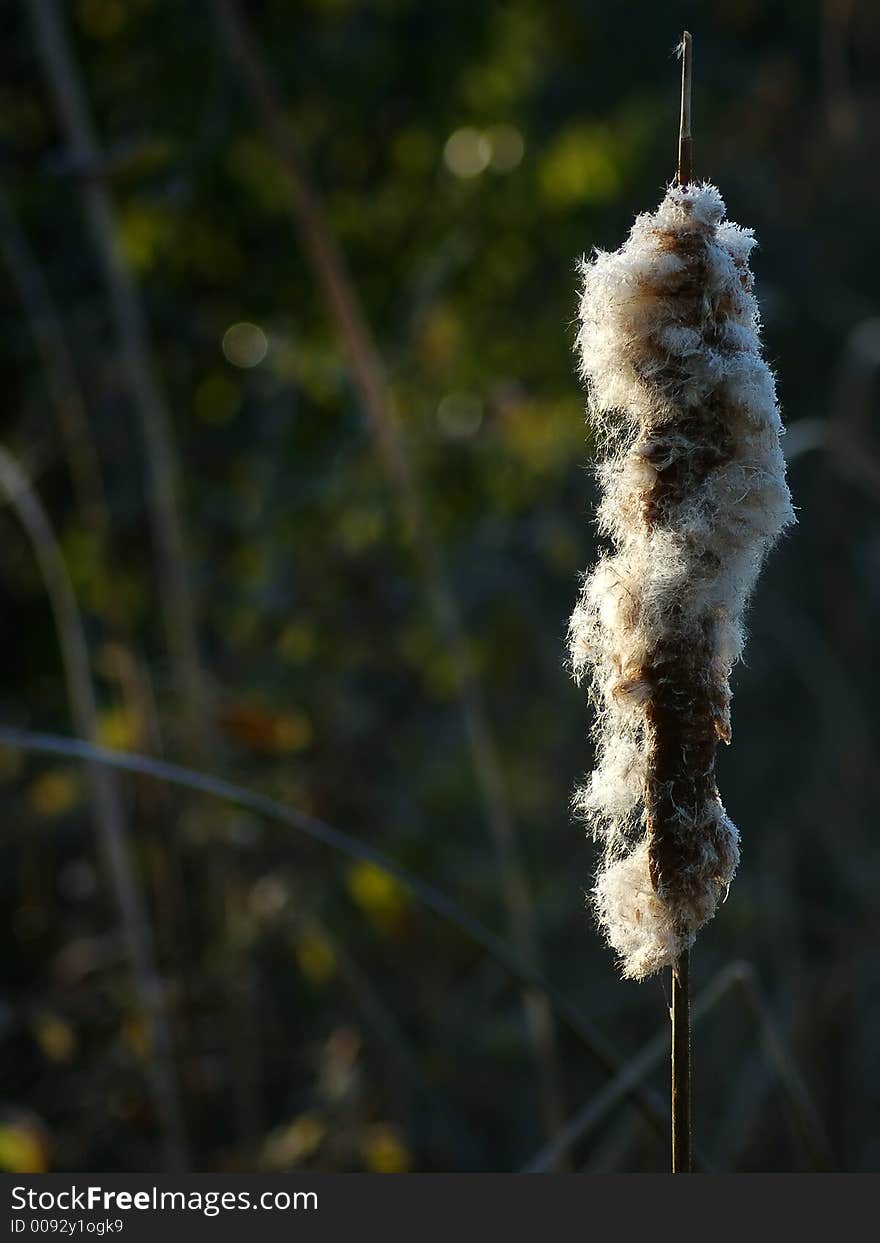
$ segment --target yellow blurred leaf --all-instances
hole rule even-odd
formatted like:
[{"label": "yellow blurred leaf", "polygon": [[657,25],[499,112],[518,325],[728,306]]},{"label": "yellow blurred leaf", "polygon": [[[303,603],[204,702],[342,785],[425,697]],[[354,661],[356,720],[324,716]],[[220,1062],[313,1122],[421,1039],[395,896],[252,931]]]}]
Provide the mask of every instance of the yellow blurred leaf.
[{"label": "yellow blurred leaf", "polygon": [[370,1172],[383,1174],[405,1173],[410,1170],[412,1163],[412,1156],[396,1129],[389,1124],[381,1123],[370,1127],[366,1133],[363,1145],[363,1154],[365,1165]]},{"label": "yellow blurred leaf", "polygon": [[120,213],[119,226],[119,240],[123,251],[134,269],[140,271],[148,270],[155,265],[170,243],[173,232],[173,224],[167,210],[153,203],[135,201],[127,205]]},{"label": "yellow blurred leaf", "polygon": [[122,1022],[122,1033],[124,1041],[137,1058],[144,1061],[152,1057],[153,1049],[150,1025],[141,1014],[128,1014]]},{"label": "yellow blurred leaf", "polygon": [[324,983],[334,975],[336,968],[336,958],[332,945],[320,932],[314,929],[308,929],[298,935],[294,942],[296,959],[301,971],[310,980],[316,983]]},{"label": "yellow blurred leaf", "polygon": [[314,732],[311,721],[307,714],[301,711],[295,710],[279,714],[276,719],[274,743],[276,751],[280,753],[296,753],[306,749],[313,740]]},{"label": "yellow blurred leaf", "polygon": [[79,776],[74,770],[56,768],[43,773],[30,784],[28,791],[28,801],[37,815],[48,818],[62,815],[73,807],[78,800],[80,789]]},{"label": "yellow blurred leaf", "polygon": [[32,1024],[33,1034],[43,1053],[49,1061],[60,1063],[69,1061],[76,1051],[77,1039],[74,1029],[60,1016],[49,1013],[37,1015]]},{"label": "yellow blurred leaf", "polygon": [[419,344],[420,352],[424,361],[435,370],[445,367],[451,360],[462,336],[462,323],[450,307],[438,306],[426,317]]},{"label": "yellow blurred leaf", "polygon": [[135,715],[120,704],[102,711],[97,722],[97,740],[106,747],[122,750],[130,750],[137,749],[140,737],[139,723]]},{"label": "yellow blurred leaf", "polygon": [[0,1121],[0,1170],[9,1173],[45,1173],[48,1169],[48,1155],[46,1142],[38,1127],[25,1117]]},{"label": "yellow blurred leaf", "polygon": [[394,928],[399,922],[408,905],[406,892],[393,876],[373,863],[359,862],[350,866],[346,875],[346,886],[354,902],[375,922],[387,930]]}]

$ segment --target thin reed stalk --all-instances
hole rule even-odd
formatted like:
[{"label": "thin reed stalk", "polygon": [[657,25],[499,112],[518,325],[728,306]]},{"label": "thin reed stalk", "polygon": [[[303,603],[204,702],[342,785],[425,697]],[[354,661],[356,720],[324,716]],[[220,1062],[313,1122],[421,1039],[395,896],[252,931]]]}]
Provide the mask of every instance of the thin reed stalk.
[{"label": "thin reed stalk", "polygon": [[[417,902],[451,924],[501,966],[522,985],[539,991],[549,999],[560,1021],[607,1073],[614,1074],[623,1063],[615,1047],[575,1004],[569,1001],[539,970],[518,954],[517,950],[464,909],[444,891],[406,870],[380,849],[317,818],[224,779],[147,756],[118,751],[79,739],[0,727],[0,744],[30,752],[93,762],[145,776],[224,800],[291,828],[349,858],[373,863],[398,880]],[[634,1087],[631,1098],[654,1131],[664,1139],[668,1134],[670,1114],[651,1092]]]},{"label": "thin reed stalk", "polygon": [[677,180],[679,185],[684,186],[692,181],[693,160],[692,113],[693,44],[690,32],[684,30],[680,47],[680,53],[682,65],[679,134],[677,168]]},{"label": "thin reed stalk", "polygon": [[[672,1124],[671,1129],[671,1173],[690,1173],[692,1169],[691,1156],[692,1135],[690,1001],[690,950],[685,946],[671,966],[671,1051],[670,1084]],[[677,173],[678,186],[686,186],[692,181],[693,169],[692,112],[693,44],[691,33],[684,30],[680,46],[681,68],[681,89]]]},{"label": "thin reed stalk", "polygon": [[109,297],[121,359],[132,400],[142,428],[148,471],[148,501],[159,569],[158,583],[175,686],[181,697],[188,747],[194,755],[203,755],[212,729],[207,684],[199,653],[194,604],[179,502],[179,468],[172,435],[170,411],[151,359],[148,331],[134,279],[119,242],[120,234],[111,197],[98,172],[103,164],[101,150],[89,112],[86,96],[56,0],[25,0],[44,72],[55,101],[57,115],[77,166],[91,174],[78,177],[76,182]]},{"label": "thin reed stalk", "polygon": [[[147,323],[132,272],[121,247],[113,202],[100,173],[105,163],[90,115],[85,91],[56,0],[25,0],[48,84],[54,96],[57,114],[77,167],[88,174],[76,178],[85,214],[105,282],[121,359],[133,404],[141,425],[146,453],[150,515],[158,566],[157,577],[173,683],[180,700],[185,754],[207,764],[216,762],[221,750],[208,677],[200,655],[192,580],[180,507],[179,467],[167,400],[152,360]],[[241,919],[243,900],[238,879],[229,869],[216,833],[210,837],[207,852],[208,893],[214,919],[222,926],[227,951],[221,956],[222,990],[227,1002],[227,1023],[232,1049],[233,1096],[245,1142],[253,1145],[260,1129],[259,1044],[254,1027],[257,1020],[256,985],[248,957],[236,954],[235,923]]]},{"label": "thin reed stalk", "polygon": [[[157,968],[149,913],[129,844],[127,822],[118,784],[107,768],[90,759],[86,767],[97,840],[119,913],[139,1001],[150,1032],[150,1054],[146,1072],[162,1137],[164,1168],[180,1172],[190,1165],[169,1024],[165,1012],[164,991]],[[97,740],[97,710],[82,619],[64,561],[43,506],[12,455],[0,447],[0,486],[14,509],[30,541],[39,566],[53,614],[62,657],[70,709],[75,728],[86,739]]]},{"label": "thin reed stalk", "polygon": [[[117,567],[111,544],[111,519],[88,408],[66,332],[41,265],[17,219],[8,195],[0,184],[0,248],[21,303],[38,358],[41,363],[51,405],[57,417],[80,519],[96,542],[96,560],[111,579]],[[108,649],[113,676],[128,709],[156,754],[162,750],[161,733],[150,674],[135,648],[129,621],[114,592],[110,592],[106,602],[107,628],[112,640]]]},{"label": "thin reed stalk", "polygon": [[690,1040],[691,1036],[690,995],[690,952],[686,949],[678,957],[672,969],[671,1040],[671,1053],[672,1173],[690,1173],[692,1169],[691,1148],[691,1095]]},{"label": "thin reed stalk", "polygon": [[[0,249],[20,300],[61,434],[80,521],[95,541],[95,559],[110,583],[119,565],[113,551],[110,514],[89,412],[68,337],[45,275],[4,188],[0,184]],[[108,591],[101,610],[109,641],[103,644],[105,669],[116,682],[128,719],[137,723],[139,747],[161,755],[162,739],[149,668],[137,650],[129,619],[118,592]],[[156,898],[156,941],[168,949],[189,943],[183,933],[185,898],[175,854],[178,844],[157,830],[150,853],[154,875],[152,891]],[[143,789],[146,819],[159,826],[168,819],[167,792],[152,785]],[[182,972],[187,996],[192,989],[188,964]],[[182,1034],[178,1025],[178,1044]]]},{"label": "thin reed stalk", "polygon": [[[293,225],[348,357],[351,376],[368,419],[380,459],[390,481],[406,530],[411,533],[431,612],[455,671],[456,689],[475,776],[498,859],[512,940],[525,960],[537,965],[539,958],[532,901],[520,855],[499,754],[455,597],[449,584],[410,454],[392,413],[387,372],[340,249],[329,228],[318,195],[309,178],[279,96],[253,32],[235,0],[213,0],[227,48],[269,138],[287,182]],[[539,1083],[545,1129],[551,1135],[562,1121],[562,1091],[552,1011],[540,991],[527,989],[523,999],[532,1052]]]},{"label": "thin reed stalk", "polygon": [[55,308],[47,282],[4,188],[0,185],[0,249],[25,313],[26,319],[44,371],[51,401],[57,416],[78,507],[85,523],[104,545],[109,529],[109,518],[100,467],[84,401],[65,333]]},{"label": "thin reed stalk", "polygon": [[[694,1024],[703,1020],[727,994],[736,994],[754,1018],[766,1057],[782,1090],[792,1127],[802,1144],[812,1169],[825,1172],[834,1168],[834,1158],[814,1103],[789,1051],[780,1039],[768,1008],[761,995],[752,964],[738,960],[722,969],[693,1001],[690,1016]],[[558,1137],[533,1157],[522,1171],[528,1173],[547,1172],[560,1158],[594,1131],[615,1107],[629,1097],[635,1085],[644,1081],[669,1055],[671,1030],[666,1026],[650,1041],[567,1123]]]}]

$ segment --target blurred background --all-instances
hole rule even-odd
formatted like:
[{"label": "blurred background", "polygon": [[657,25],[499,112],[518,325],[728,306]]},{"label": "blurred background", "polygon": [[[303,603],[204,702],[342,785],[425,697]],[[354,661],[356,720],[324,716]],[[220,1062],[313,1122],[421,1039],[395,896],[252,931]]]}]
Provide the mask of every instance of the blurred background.
[{"label": "blurred background", "polygon": [[[594,850],[570,815],[569,796],[591,764],[588,705],[564,668],[564,637],[580,574],[596,557],[589,441],[572,353],[578,256],[622,243],[635,212],[655,208],[674,169],[679,81],[672,49],[685,25],[695,36],[695,171],[719,184],[733,219],[758,231],[757,285],[786,421],[790,482],[801,521],[769,561],[753,605],[746,661],[734,674],[734,743],[720,758],[720,789],[743,838],[743,863],[727,903],[699,940],[692,967],[695,994],[710,990],[694,1039],[694,1117],[700,1162],[717,1171],[880,1167],[880,984],[874,639],[880,604],[880,452],[876,443],[880,265],[880,11],[866,0],[742,0],[626,5],[587,0],[263,0],[238,7],[210,0],[4,0],[0,119],[0,354],[4,395],[0,444],[0,965],[0,1168],[74,1170],[666,1170],[665,982],[621,983],[585,908]],[[46,734],[147,756],[137,772],[108,769]],[[637,1101],[617,1090],[616,1071],[649,1045]],[[150,760],[213,775],[237,788],[196,789]],[[429,886],[414,894],[395,868]]]}]

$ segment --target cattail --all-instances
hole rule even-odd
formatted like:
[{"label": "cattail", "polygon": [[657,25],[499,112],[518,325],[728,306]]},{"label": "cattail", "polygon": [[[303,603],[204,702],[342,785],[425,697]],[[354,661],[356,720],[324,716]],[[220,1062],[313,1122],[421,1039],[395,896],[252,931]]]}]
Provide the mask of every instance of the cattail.
[{"label": "cattail", "polygon": [[725,205],[713,185],[672,185],[655,214],[639,215],[623,248],[584,261],[578,349],[600,455],[598,524],[612,546],[586,578],[569,630],[574,675],[589,679],[596,712],[596,767],[576,803],[604,848],[593,895],[599,922],[627,977],[641,978],[677,961],[725,896],[739,861],[738,833],[721,803],[714,776],[717,744],[730,741],[729,674],[743,647],[742,615],[766,552],[794,516],[786,482],[773,375],[760,355],[758,311],[748,259],[755,242],[752,232],[725,220]]}]

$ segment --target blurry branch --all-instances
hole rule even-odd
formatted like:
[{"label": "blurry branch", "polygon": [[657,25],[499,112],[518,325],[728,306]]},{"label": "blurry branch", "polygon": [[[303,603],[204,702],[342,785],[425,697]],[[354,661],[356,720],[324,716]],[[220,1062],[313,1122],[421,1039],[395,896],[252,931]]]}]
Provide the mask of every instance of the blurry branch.
[{"label": "blurry branch", "polygon": [[728,1080],[730,1087],[726,1113],[718,1116],[712,1137],[714,1161],[723,1169],[735,1169],[735,1165],[744,1146],[755,1133],[767,1095],[772,1085],[772,1073],[765,1058],[758,1052],[748,1058],[736,1077],[729,1075]]},{"label": "blurry branch", "polygon": [[[560,1019],[608,1074],[617,1072],[623,1062],[612,1044],[537,968],[439,888],[407,871],[381,850],[310,815],[225,780],[158,759],[99,746],[84,740],[0,726],[0,744],[31,753],[60,756],[140,774],[218,798],[294,829],[350,858],[374,864],[399,881],[419,903],[448,921],[523,984],[541,991],[552,1003]],[[659,1136],[666,1140],[670,1117],[653,1095],[635,1084],[623,1094],[630,1096]]]},{"label": "blurry branch", "polygon": [[[560,1133],[552,1142],[541,1149],[523,1169],[522,1173],[545,1173],[553,1167],[562,1155],[567,1153],[604,1119],[612,1109],[622,1101],[668,1056],[671,1043],[671,1028],[665,1027],[634,1057],[565,1125]],[[695,1022],[723,996],[735,983],[734,973],[738,963],[720,974],[694,1002],[691,1008],[691,1023]]]},{"label": "blurry branch", "polygon": [[733,966],[739,968],[736,983],[744,1004],[751,1014],[758,1028],[767,1060],[773,1068],[786,1099],[790,1120],[796,1133],[799,1137],[813,1169],[819,1171],[828,1171],[834,1168],[834,1158],[817,1109],[791,1055],[780,1038],[768,1007],[761,993],[756,974],[750,963],[740,963]]},{"label": "blurry branch", "polygon": [[631,1110],[620,1116],[616,1124],[608,1130],[604,1138],[596,1143],[585,1156],[584,1163],[577,1168],[580,1173],[598,1174],[624,1172],[628,1165],[637,1160],[634,1150],[643,1144],[644,1136],[638,1115]]},{"label": "blurry branch", "polygon": [[[765,1056],[773,1067],[785,1096],[794,1130],[800,1139],[813,1169],[826,1171],[834,1167],[831,1151],[816,1109],[790,1055],[779,1038],[768,1010],[760,994],[753,967],[747,962],[734,962],[722,970],[694,1001],[691,1013],[692,1023],[701,1019],[730,992],[736,990],[756,1022],[762,1041]],[[558,1137],[539,1152],[523,1170],[527,1173],[544,1173],[604,1119],[613,1107],[632,1092],[667,1056],[670,1044],[670,1032],[664,1028],[566,1125]]]},{"label": "blurry branch", "polygon": [[[100,465],[86,403],[62,321],[58,313],[47,282],[4,190],[0,185],[0,247],[23,306],[31,335],[42,363],[51,403],[54,407],[67,454],[70,473],[82,521],[96,539],[98,561],[110,576],[113,572],[110,519]],[[161,737],[149,673],[133,650],[127,621],[114,592],[110,592],[106,607],[113,636],[113,676],[119,687],[123,698],[148,737],[151,749],[161,750]],[[33,482],[33,469],[28,472]]]},{"label": "blurry branch", "polygon": [[[143,1012],[149,1027],[152,1052],[148,1063],[148,1076],[163,1140],[165,1166],[176,1172],[188,1168],[188,1156],[170,1033],[164,1010],[163,988],[157,972],[149,915],[127,839],[126,819],[117,781],[102,765],[90,761],[87,768],[96,833],[122,921],[127,948]],[[71,713],[77,731],[87,738],[97,738],[97,712],[82,621],[63,559],[44,508],[12,456],[0,447],[0,486],[14,509],[32,545],[52,609],[62,655]]]},{"label": "blurry branch", "polygon": [[[0,185],[0,248],[21,302],[61,434],[81,522],[95,540],[95,561],[111,584],[119,564],[114,557],[111,535],[111,521],[89,412],[65,329],[46,278],[4,190]],[[137,723],[139,749],[161,753],[162,740],[149,669],[136,650],[127,611],[120,593],[112,589],[104,593],[101,609],[111,641],[103,643],[103,672],[117,684],[129,720]],[[167,819],[167,807],[160,805],[167,792],[152,785],[146,787],[153,804],[147,811],[157,826],[149,857],[156,877],[151,890],[156,898],[156,940],[167,948],[179,946],[181,913],[184,906],[182,884],[168,884],[167,877],[175,875],[175,844],[157,828]],[[33,485],[35,471],[29,465],[28,471]],[[59,440],[49,429],[53,446]]]},{"label": "blurry branch", "polygon": [[[179,472],[169,409],[151,357],[147,325],[132,272],[124,254],[110,193],[96,174],[106,164],[88,112],[87,99],[56,0],[25,0],[47,80],[54,94],[58,118],[70,146],[69,158],[74,166],[92,173],[76,180],[110,300],[121,359],[130,392],[142,426],[146,450],[149,504],[158,566],[158,584],[170,658],[173,685],[181,700],[186,752],[204,762],[214,761],[219,745],[206,675],[201,662],[188,559],[179,506]],[[234,927],[242,905],[239,879],[229,870],[216,834],[210,838],[207,854],[208,891],[227,943],[221,958],[229,1035],[233,1046],[234,1090],[241,1129],[253,1141],[261,1126],[257,1060],[259,1047],[253,1027],[258,1015],[252,1003],[253,983],[249,962],[235,956]]]},{"label": "blurry branch", "polygon": [[98,460],[81,390],[63,328],[56,313],[47,283],[5,192],[0,185],[0,249],[23,307],[30,330],[44,369],[51,401],[55,409],[69,464],[74,489],[83,519],[105,541],[109,525],[106,503]]},{"label": "blurry branch", "polygon": [[[111,197],[101,181],[93,178],[76,182],[107,287],[116,328],[120,352],[130,391],[141,421],[147,453],[151,518],[159,565],[160,592],[175,685],[182,696],[188,744],[195,754],[204,755],[211,729],[205,679],[199,658],[194,607],[178,504],[178,467],[172,439],[170,414],[151,361],[147,330],[135,283],[122,250]],[[84,167],[101,167],[102,155],[89,114],[85,95],[55,0],[25,0],[45,73],[53,93],[59,120],[71,148],[71,158]]]},{"label": "blurry branch", "polygon": [[[449,584],[410,455],[392,410],[389,380],[342,253],[327,224],[319,198],[308,177],[292,131],[253,34],[234,0],[214,0],[228,49],[270,139],[287,183],[294,227],[347,354],[352,380],[368,418],[380,458],[392,485],[407,533],[411,533],[434,621],[454,667],[458,696],[476,777],[500,865],[512,940],[523,960],[535,966],[539,961],[531,899],[519,852],[499,755],[457,604]],[[561,1090],[554,1028],[550,1008],[540,994],[528,989],[523,1000],[541,1094],[545,1127],[551,1135],[562,1121]]]},{"label": "blurry branch", "polygon": [[[116,565],[111,544],[111,521],[88,409],[66,333],[46,279],[5,190],[0,185],[0,249],[21,302],[59,427],[81,521],[95,541],[95,559],[111,584]],[[102,607],[111,641],[104,645],[106,673],[116,682],[129,719],[138,723],[140,748],[159,753],[163,747],[149,670],[136,651],[121,595],[113,589],[106,592]],[[182,905],[179,887],[158,884],[152,889],[157,898],[157,940],[163,937],[166,945],[176,944],[178,934],[174,922]],[[173,868],[173,844],[157,834],[151,857],[154,863],[168,861],[166,872]],[[166,808],[152,807],[158,825],[162,823]],[[155,785],[149,788],[154,800],[157,792]],[[27,467],[32,483],[35,471]],[[59,439],[51,434],[53,446]]]}]

